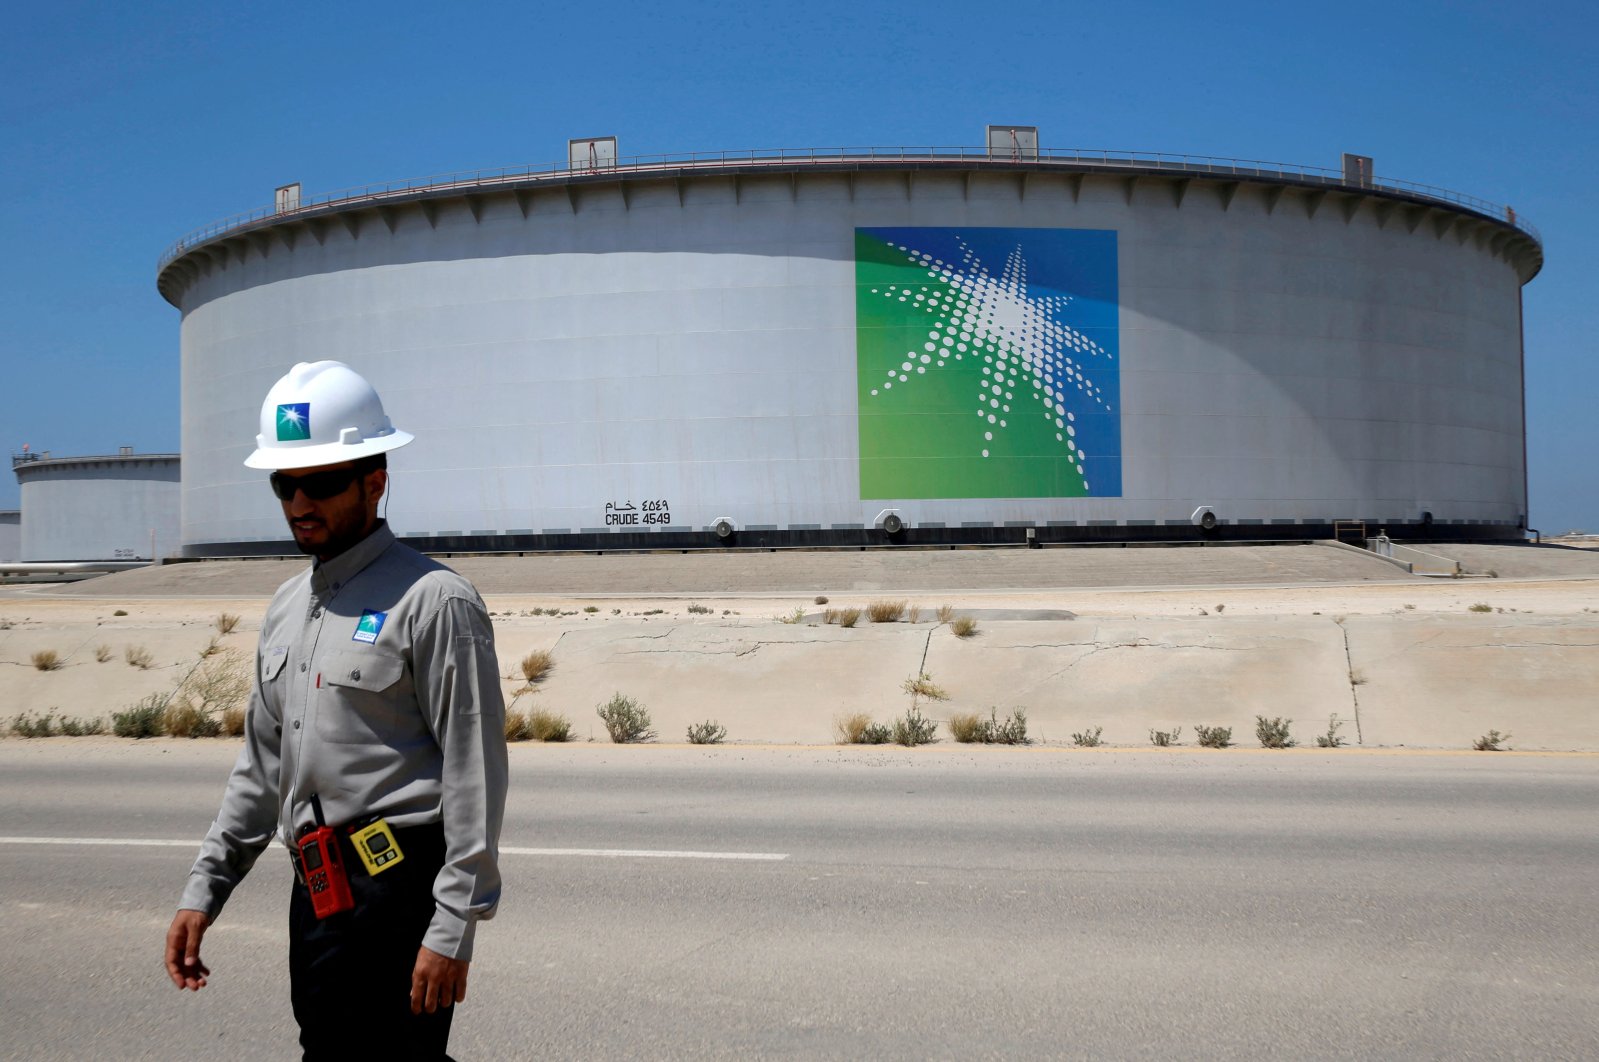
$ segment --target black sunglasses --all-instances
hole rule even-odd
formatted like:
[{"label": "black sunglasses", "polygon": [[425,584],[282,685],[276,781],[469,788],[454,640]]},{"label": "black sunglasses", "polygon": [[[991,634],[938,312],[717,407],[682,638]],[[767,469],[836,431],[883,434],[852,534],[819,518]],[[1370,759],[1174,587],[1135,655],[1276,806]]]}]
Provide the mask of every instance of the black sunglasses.
[{"label": "black sunglasses", "polygon": [[297,492],[303,492],[308,499],[319,501],[334,497],[344,492],[352,482],[361,477],[361,471],[356,468],[341,468],[293,477],[282,472],[273,472],[269,479],[272,491],[280,501],[291,501]]}]

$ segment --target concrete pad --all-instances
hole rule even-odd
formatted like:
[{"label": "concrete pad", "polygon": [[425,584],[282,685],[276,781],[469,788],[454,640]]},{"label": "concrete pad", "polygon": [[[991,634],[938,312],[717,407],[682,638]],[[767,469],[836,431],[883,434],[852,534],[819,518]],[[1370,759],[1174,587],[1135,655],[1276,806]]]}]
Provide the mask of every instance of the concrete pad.
[{"label": "concrete pad", "polygon": [[1444,543],[1432,544],[1416,543],[1417,548],[1459,561],[1465,573],[1483,575],[1492,572],[1499,578],[1599,578],[1599,551],[1554,545],[1516,544],[1466,544]]},{"label": "concrete pad", "polygon": [[942,626],[932,635],[925,670],[951,699],[923,706],[925,713],[945,719],[953,711],[997,711],[1001,718],[1017,706],[1027,708],[1030,735],[1046,741],[1069,742],[1072,733],[1102,727],[1106,744],[1148,745],[1150,730],[1184,728],[1180,740],[1192,746],[1196,724],[1231,727],[1235,743],[1254,744],[1255,715],[1292,717],[1301,736],[1322,725],[1333,711],[1354,723],[1341,631],[1331,620],[1246,618],[1235,620],[1165,620],[996,623],[982,625],[976,635],[962,640]]},{"label": "concrete pad", "polygon": [[1451,618],[1351,617],[1346,620],[1355,671],[1367,681],[1356,689],[1367,744],[1467,748],[1490,729],[1513,733],[1512,747],[1527,749],[1599,749],[1599,618],[1587,622],[1472,614]]},{"label": "concrete pad", "polygon": [[[465,555],[441,558],[486,594],[625,595],[902,593],[1013,588],[1219,586],[1300,583],[1416,582],[1415,578],[1373,555],[1312,543],[1284,545],[1015,548],[614,554]],[[68,598],[140,598],[170,596],[267,596],[309,562],[300,558],[188,563],[140,569],[30,593]]]}]

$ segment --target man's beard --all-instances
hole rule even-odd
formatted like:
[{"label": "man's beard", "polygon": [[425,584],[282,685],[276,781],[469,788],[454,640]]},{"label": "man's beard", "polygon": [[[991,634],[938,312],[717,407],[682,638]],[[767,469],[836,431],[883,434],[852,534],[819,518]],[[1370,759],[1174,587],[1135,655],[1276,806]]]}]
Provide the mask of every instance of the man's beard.
[{"label": "man's beard", "polygon": [[359,505],[348,512],[347,518],[334,523],[323,520],[318,521],[327,530],[327,538],[317,543],[304,543],[294,532],[291,523],[291,534],[298,549],[304,554],[330,558],[340,555],[363,540],[367,533],[366,516],[368,509],[366,488],[364,483],[359,486]]}]

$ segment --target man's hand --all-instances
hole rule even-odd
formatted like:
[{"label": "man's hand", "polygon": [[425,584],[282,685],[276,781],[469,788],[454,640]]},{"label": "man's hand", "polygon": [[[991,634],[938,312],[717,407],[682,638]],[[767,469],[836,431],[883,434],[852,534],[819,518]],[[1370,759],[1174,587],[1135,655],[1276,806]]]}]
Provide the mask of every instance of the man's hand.
[{"label": "man's hand", "polygon": [[423,946],[419,950],[413,973],[410,1001],[412,1014],[435,1013],[439,1007],[449,1007],[466,999],[469,961],[449,958]]},{"label": "man's hand", "polygon": [[201,940],[212,920],[202,912],[187,909],[178,911],[169,929],[166,940],[165,962],[170,977],[176,987],[196,991],[206,985],[209,969],[200,959],[199,951]]}]

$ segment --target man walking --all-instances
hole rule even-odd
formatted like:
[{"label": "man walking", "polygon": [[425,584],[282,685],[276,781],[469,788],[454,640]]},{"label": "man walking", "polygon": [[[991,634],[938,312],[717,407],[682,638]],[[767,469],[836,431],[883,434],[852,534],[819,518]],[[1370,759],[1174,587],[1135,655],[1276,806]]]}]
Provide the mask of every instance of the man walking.
[{"label": "man walking", "polygon": [[202,935],[275,834],[291,851],[296,874],[290,907],[291,996],[305,1059],[342,1056],[356,1046],[369,1057],[444,1058],[454,1005],[465,1000],[476,922],[492,917],[501,895],[497,858],[507,776],[502,700],[490,619],[471,583],[398,542],[377,511],[387,487],[386,453],[413,439],[392,426],[371,384],[343,363],[299,363],[268,392],[250,468],[266,469],[298,548],[315,558],[309,570],[280,587],[263,620],[243,747],[166,939],[166,967],[175,986],[203,988],[209,972],[199,953]]}]

